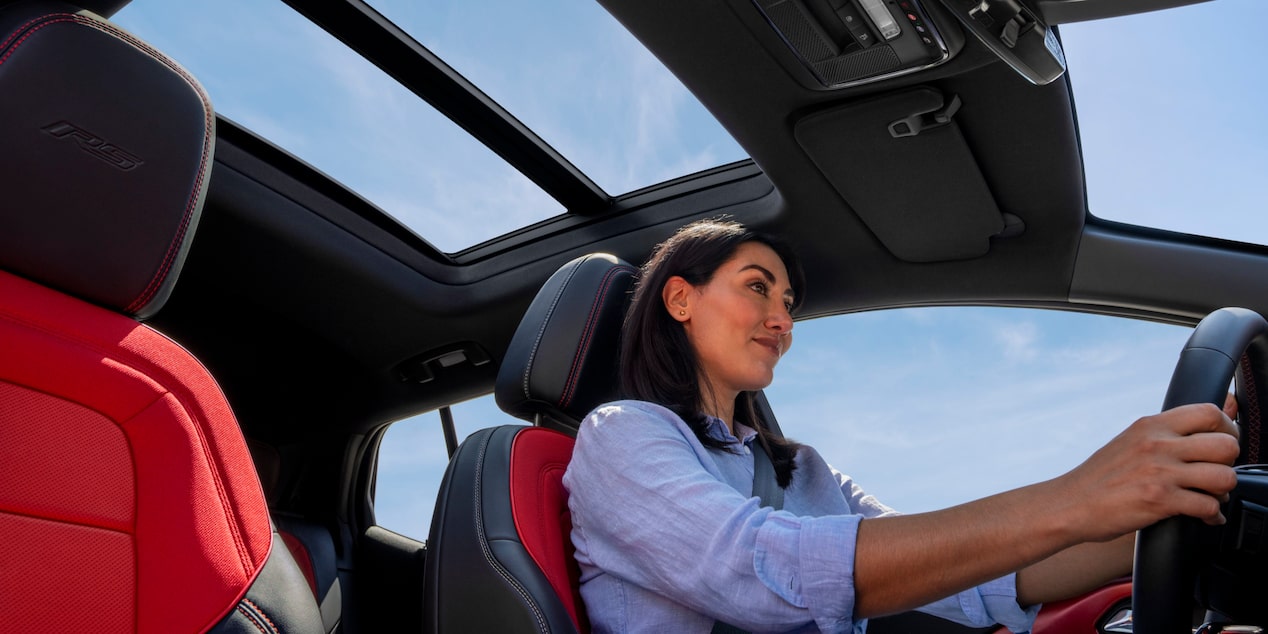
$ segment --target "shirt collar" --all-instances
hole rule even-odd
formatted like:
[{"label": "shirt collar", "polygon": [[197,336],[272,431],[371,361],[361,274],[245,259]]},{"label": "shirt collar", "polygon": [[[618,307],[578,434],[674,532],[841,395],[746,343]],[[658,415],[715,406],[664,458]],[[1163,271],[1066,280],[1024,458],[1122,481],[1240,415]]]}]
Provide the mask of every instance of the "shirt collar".
[{"label": "shirt collar", "polygon": [[707,415],[705,416],[707,423],[706,432],[708,436],[716,440],[727,443],[739,442],[746,446],[750,444],[757,434],[756,430],[736,421],[735,426],[736,435],[732,435],[728,430],[726,424],[721,419]]}]

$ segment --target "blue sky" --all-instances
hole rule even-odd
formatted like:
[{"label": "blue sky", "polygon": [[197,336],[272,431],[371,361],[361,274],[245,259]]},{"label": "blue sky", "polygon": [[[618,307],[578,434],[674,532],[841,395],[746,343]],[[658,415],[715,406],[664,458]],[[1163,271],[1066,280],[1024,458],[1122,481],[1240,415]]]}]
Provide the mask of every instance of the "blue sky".
[{"label": "blue sky", "polygon": [[[1173,362],[1189,331],[1173,326],[1060,312],[981,308],[924,308],[835,317],[796,324],[796,341],[768,392],[787,434],[810,444],[884,502],[908,512],[936,509],[1057,475],[1072,467],[1137,417],[1158,410]],[[350,186],[444,250],[453,251],[562,211],[555,202],[452,124],[279,2],[224,0],[211,12],[189,1],[136,0],[115,19],[188,67],[205,84],[218,110]],[[1178,10],[1066,27],[1062,30],[1076,93],[1092,213],[1125,221],[1261,243],[1268,242],[1261,182],[1268,169],[1268,134],[1256,25],[1268,22],[1268,4],[1258,0],[1220,0]],[[659,63],[593,2],[496,3],[385,1],[372,3],[506,107],[612,194],[744,157],[743,152]],[[446,458],[437,414],[427,413],[393,426],[381,454],[377,511],[381,525],[423,539]],[[460,434],[511,421],[485,397],[454,407]]]}]

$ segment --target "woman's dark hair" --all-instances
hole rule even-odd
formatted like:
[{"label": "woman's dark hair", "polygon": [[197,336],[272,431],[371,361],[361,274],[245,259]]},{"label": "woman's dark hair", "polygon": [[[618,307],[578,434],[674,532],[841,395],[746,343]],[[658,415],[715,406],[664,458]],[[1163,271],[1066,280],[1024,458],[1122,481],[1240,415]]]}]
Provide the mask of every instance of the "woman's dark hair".
[{"label": "woman's dark hair", "polygon": [[[726,448],[726,444],[708,436],[698,359],[681,323],[672,318],[663,305],[662,290],[670,277],[679,276],[695,287],[707,284],[721,265],[730,259],[742,243],[755,242],[769,246],[782,261],[789,275],[795,310],[804,296],[804,275],[795,254],[787,244],[769,235],[751,231],[739,223],[722,219],[696,221],[683,227],[656,248],[641,270],[624,323],[619,364],[621,389],[624,397],[657,403],[673,411],[687,423],[705,447]],[[798,444],[767,432],[758,414],[753,392],[740,392],[735,401],[735,419],[757,430],[759,441],[766,447],[774,465],[779,485],[786,488],[791,481]]]}]

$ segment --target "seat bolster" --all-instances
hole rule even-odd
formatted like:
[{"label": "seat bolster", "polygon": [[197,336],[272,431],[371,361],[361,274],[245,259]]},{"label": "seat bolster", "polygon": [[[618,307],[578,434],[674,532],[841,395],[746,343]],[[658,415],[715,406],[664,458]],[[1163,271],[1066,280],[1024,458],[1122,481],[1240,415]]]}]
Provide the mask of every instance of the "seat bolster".
[{"label": "seat bolster", "polygon": [[281,513],[275,513],[273,519],[283,540],[303,573],[314,596],[321,608],[322,618],[326,631],[335,631],[341,619],[342,609],[342,595],[338,574],[338,562],[332,533],[325,526]]},{"label": "seat bolster", "polygon": [[[161,334],[128,318],[0,271],[0,382],[11,383],[11,399],[36,392],[84,414],[80,425],[93,425],[106,439],[118,437],[118,445],[95,442],[72,453],[70,440],[36,432],[61,429],[20,424],[19,410],[9,402],[0,402],[0,424],[11,434],[24,429],[24,443],[15,447],[24,455],[57,455],[64,480],[46,479],[47,465],[27,460],[26,479],[10,476],[0,488],[0,510],[53,520],[109,528],[129,537],[134,545],[129,575],[108,576],[119,583],[92,584],[84,560],[79,574],[68,577],[60,590],[66,595],[115,593],[116,600],[138,606],[135,630],[143,632],[199,631],[222,619],[265,563],[270,544],[267,506],[234,417],[215,382],[197,360]],[[108,469],[110,476],[76,486],[74,478]],[[24,529],[16,527],[13,532],[0,531],[0,539],[21,544]],[[94,572],[108,571],[110,567],[96,561]],[[106,500],[124,501],[101,509]],[[17,486],[23,482],[42,483],[35,487]],[[120,460],[128,469],[112,468]]]},{"label": "seat bolster", "polygon": [[522,430],[516,435],[510,462],[510,501],[517,533],[525,549],[545,576],[579,628],[588,621],[579,591],[579,568],[574,556],[575,551],[571,539],[571,516],[568,509],[567,495],[562,479],[572,455],[575,440],[570,436],[551,429],[536,427]]},{"label": "seat bolster", "polygon": [[526,623],[534,624],[534,632],[577,632],[573,620],[518,537],[510,503],[509,480],[511,448],[518,433],[529,428],[516,424],[476,431],[458,449],[442,482],[429,538],[426,565],[424,608],[426,631],[520,631]]},{"label": "seat bolster", "polygon": [[291,634],[325,634],[326,630],[323,625],[318,605],[310,592],[305,578],[279,534],[275,531],[272,536],[272,550],[262,570],[244,596],[227,616],[209,630],[209,634]]}]

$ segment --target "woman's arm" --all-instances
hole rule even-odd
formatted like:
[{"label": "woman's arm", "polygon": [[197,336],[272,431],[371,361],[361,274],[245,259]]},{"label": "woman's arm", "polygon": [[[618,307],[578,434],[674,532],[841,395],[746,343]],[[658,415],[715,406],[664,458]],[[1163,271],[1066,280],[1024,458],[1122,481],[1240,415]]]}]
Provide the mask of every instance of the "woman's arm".
[{"label": "woman's arm", "polygon": [[[1122,536],[1172,515],[1191,515],[1214,525],[1225,521],[1219,510],[1220,500],[1237,482],[1229,465],[1237,457],[1236,428],[1220,410],[1209,405],[1191,405],[1139,420],[1077,468],[1058,478],[938,512],[863,520],[859,527],[855,556],[855,618],[882,615],[910,609],[1003,575],[1033,566],[1037,572],[1025,573],[1024,602],[1063,595],[1048,590],[1082,587],[1062,580],[1103,548],[1117,553],[1123,546],[1108,546]],[[1094,579],[1121,569],[1121,554],[1113,563],[1088,571]],[[1084,542],[1105,542],[1069,551],[1073,554],[1053,556]]]},{"label": "woman's arm", "polygon": [[1022,605],[1032,605],[1062,600],[1082,595],[1132,573],[1135,538],[1134,531],[1109,542],[1088,542],[1071,547],[1018,572],[1016,579],[1018,603]]},{"label": "woman's arm", "polygon": [[[1092,542],[1076,545],[1018,572],[1016,579],[1018,602],[1022,605],[1032,605],[1068,599],[1085,594],[1118,579],[1132,575],[1136,532],[1131,532],[1111,541],[1102,543]],[[1228,394],[1223,409],[1224,414],[1233,420],[1237,414],[1237,404],[1234,394]]]}]

